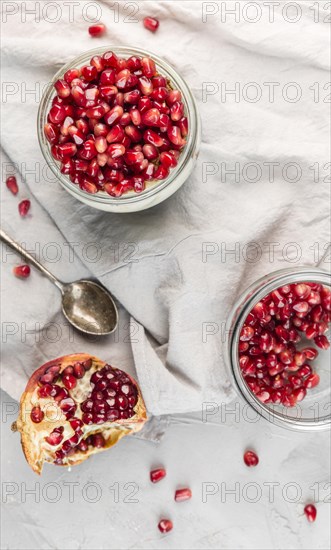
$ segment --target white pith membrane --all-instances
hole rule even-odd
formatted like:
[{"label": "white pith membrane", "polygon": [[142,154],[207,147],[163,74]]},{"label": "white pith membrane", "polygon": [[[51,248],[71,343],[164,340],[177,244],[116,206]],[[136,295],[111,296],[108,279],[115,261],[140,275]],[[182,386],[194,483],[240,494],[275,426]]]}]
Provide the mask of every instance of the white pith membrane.
[{"label": "white pith membrane", "polygon": [[[81,403],[86,400],[93,390],[90,380],[93,373],[104,368],[108,364],[96,358],[86,354],[76,354],[67,356],[51,362],[37,370],[29,380],[26,390],[21,399],[20,413],[17,421],[12,428],[21,432],[22,447],[28,462],[35,472],[40,475],[44,462],[55,463],[56,457],[56,451],[60,450],[64,442],[76,434],[70,423],[74,418],[82,419],[83,412],[80,407]],[[138,431],[142,428],[147,418],[145,406],[137,383],[122,370],[112,367],[116,372],[121,372],[130,378],[131,384],[137,389],[137,402],[133,409],[133,414],[130,418],[89,425],[83,424],[80,429],[84,432],[79,436],[78,444],[89,436],[102,433],[105,443],[103,447],[94,447],[90,444],[87,451],[82,451],[75,447],[73,453],[62,458],[62,466],[76,465],[89,457],[114,445],[124,436]],[[92,358],[92,366],[81,379],[77,379],[77,387],[67,391],[76,404],[76,411],[71,418],[67,419],[59,404],[51,397],[39,397],[38,392],[40,388],[39,379],[50,367],[57,365],[61,366],[60,374],[68,366],[78,362],[83,362]],[[45,440],[58,427],[64,428],[62,441],[57,445],[52,445]],[[39,406],[44,414],[43,420],[37,424],[31,418],[31,412],[34,406]],[[60,377],[52,383],[66,389]]]}]

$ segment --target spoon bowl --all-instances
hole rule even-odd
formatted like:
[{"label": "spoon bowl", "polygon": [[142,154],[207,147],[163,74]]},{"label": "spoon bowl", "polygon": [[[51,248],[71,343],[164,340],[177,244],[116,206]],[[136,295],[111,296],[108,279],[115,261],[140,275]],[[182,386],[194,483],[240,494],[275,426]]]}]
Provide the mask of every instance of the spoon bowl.
[{"label": "spoon bowl", "polygon": [[118,321],[118,313],[117,308],[109,292],[100,285],[90,280],[81,280],[79,281],[63,285],[62,294],[62,309],[65,316],[72,325],[79,330],[87,334],[104,335],[110,334],[116,329]]}]

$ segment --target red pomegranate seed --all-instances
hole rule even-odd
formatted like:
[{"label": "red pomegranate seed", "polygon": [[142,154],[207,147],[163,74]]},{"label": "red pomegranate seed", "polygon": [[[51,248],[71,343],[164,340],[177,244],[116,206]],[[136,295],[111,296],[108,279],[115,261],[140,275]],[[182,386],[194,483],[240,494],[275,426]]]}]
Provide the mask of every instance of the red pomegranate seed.
[{"label": "red pomegranate seed", "polygon": [[156,147],[160,147],[163,143],[163,138],[153,131],[151,130],[146,130],[144,134],[144,138],[145,142],[155,146]]},{"label": "red pomegranate seed", "polygon": [[7,188],[15,195],[17,195],[19,189],[18,188],[17,181],[15,176],[11,176],[7,178],[6,183]]},{"label": "red pomegranate seed", "polygon": [[153,482],[151,483],[156,483],[163,479],[166,475],[166,470],[163,468],[157,468],[159,469],[155,469],[150,472],[150,480]]},{"label": "red pomegranate seed", "polygon": [[158,527],[161,533],[165,533],[170,532],[173,528],[173,524],[171,520],[167,519],[163,519],[159,521]]},{"label": "red pomegranate seed", "polygon": [[177,165],[177,161],[174,155],[169,151],[167,152],[162,152],[160,156],[160,162],[167,168],[172,168],[176,166]]},{"label": "red pomegranate seed", "polygon": [[318,350],[314,349],[316,348],[312,348],[308,347],[310,348],[304,348],[302,351],[305,355],[308,361],[309,359],[310,361],[315,360],[318,355]]},{"label": "red pomegranate seed", "polygon": [[152,32],[154,32],[158,29],[159,25],[159,21],[156,18],[148,16],[149,17],[145,17],[143,20],[144,27],[148,30]]},{"label": "red pomegranate seed", "polygon": [[16,266],[13,268],[13,272],[16,277],[24,279],[28,278],[30,274],[31,270],[29,265],[23,264],[25,265]]},{"label": "red pomegranate seed", "polygon": [[178,126],[180,130],[183,137],[186,137],[188,134],[188,121],[187,117],[183,117],[179,120],[178,125]]},{"label": "red pomegranate seed", "polygon": [[73,69],[69,69],[64,75],[64,80],[69,84],[71,84],[73,80],[79,78],[80,74],[80,70],[75,68]]},{"label": "red pomegranate seed", "polygon": [[59,79],[61,80],[56,81],[54,85],[55,88],[59,97],[61,98],[65,98],[69,97],[71,92],[69,84],[63,79]]},{"label": "red pomegranate seed", "polygon": [[35,423],[41,423],[44,417],[44,414],[40,407],[39,406],[35,406],[32,410],[30,416],[31,416],[31,420]]},{"label": "red pomegranate seed", "polygon": [[160,117],[160,111],[157,109],[153,108],[146,111],[142,114],[141,119],[142,123],[147,126],[157,126],[159,125]]},{"label": "red pomegranate seed", "polygon": [[135,126],[139,126],[141,124],[142,120],[142,118],[139,110],[137,109],[132,109],[130,112],[130,116],[132,121]]},{"label": "red pomegranate seed", "polygon": [[301,387],[293,390],[293,396],[297,403],[303,400],[306,395],[306,389]]},{"label": "red pomegranate seed", "polygon": [[64,374],[66,375],[62,376],[62,380],[65,387],[69,390],[73,389],[77,384],[77,380],[74,375],[68,374]]},{"label": "red pomegranate seed", "polygon": [[19,214],[23,217],[27,216],[28,213],[30,209],[31,204],[30,200],[26,199],[26,200],[21,201],[18,206]]},{"label": "red pomegranate seed", "polygon": [[63,434],[64,428],[62,427],[58,427],[60,428],[55,428],[48,437],[45,438],[46,442],[53,446],[57,446],[58,445],[62,442],[63,438]]},{"label": "red pomegranate seed", "polygon": [[75,155],[77,151],[77,146],[73,143],[69,143],[70,142],[58,146],[58,149],[60,153],[63,157],[71,157]]},{"label": "red pomegranate seed", "polygon": [[187,488],[182,488],[184,489],[180,489],[176,490],[175,495],[175,500],[176,502],[180,502],[188,500],[192,498],[192,493],[191,489]]},{"label": "red pomegranate seed", "polygon": [[99,37],[106,33],[106,27],[104,24],[100,23],[93,25],[91,25],[88,29],[89,34],[93,37]]},{"label": "red pomegranate seed", "polygon": [[305,505],[304,512],[309,522],[313,522],[316,520],[317,512],[315,505],[311,504]]},{"label": "red pomegranate seed", "polygon": [[180,100],[182,99],[181,92],[178,90],[170,90],[170,91],[167,98],[167,104],[171,106],[172,105],[176,102],[182,101]]},{"label": "red pomegranate seed", "polygon": [[254,451],[248,450],[247,450],[244,455],[244,461],[247,466],[251,467],[253,466],[257,466],[259,462],[259,459],[257,455]]},{"label": "red pomegranate seed", "polygon": [[177,146],[181,146],[184,144],[183,141],[179,127],[175,126],[170,126],[167,131],[167,135],[171,143],[172,143]]},{"label": "red pomegranate seed", "polygon": [[326,350],[330,347],[330,343],[328,339],[325,335],[320,335],[314,338],[314,340],[315,344],[320,348],[324,350]]},{"label": "red pomegranate seed", "polygon": [[141,93],[145,96],[149,96],[153,91],[153,85],[150,79],[145,76],[143,76],[139,78],[139,88]]},{"label": "red pomegranate seed", "polygon": [[318,374],[316,373],[312,373],[312,374],[308,376],[308,378],[304,381],[304,385],[305,387],[310,389],[317,386],[319,384],[320,380],[320,378]]},{"label": "red pomegranate seed", "polygon": [[62,123],[66,116],[65,108],[61,105],[56,104],[50,109],[48,117],[49,118],[49,122],[56,124]]}]

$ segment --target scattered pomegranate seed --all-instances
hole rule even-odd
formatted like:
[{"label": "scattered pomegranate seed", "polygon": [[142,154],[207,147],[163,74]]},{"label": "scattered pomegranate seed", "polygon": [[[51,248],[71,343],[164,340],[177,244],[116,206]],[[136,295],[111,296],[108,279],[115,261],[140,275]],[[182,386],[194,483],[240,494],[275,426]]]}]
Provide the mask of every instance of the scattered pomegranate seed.
[{"label": "scattered pomegranate seed", "polygon": [[317,512],[315,505],[311,504],[305,505],[304,512],[309,522],[313,522],[316,520]]},{"label": "scattered pomegranate seed", "polygon": [[150,473],[150,478],[153,483],[156,483],[163,479],[166,475],[166,470],[163,468],[157,468],[159,469],[152,470]]},{"label": "scattered pomegranate seed", "polygon": [[171,520],[167,519],[163,519],[159,521],[158,527],[161,533],[165,533],[170,532],[173,528],[173,524]]},{"label": "scattered pomegranate seed", "polygon": [[143,20],[144,27],[148,30],[152,32],[154,32],[158,29],[159,25],[159,21],[156,18],[152,17],[145,17]]},{"label": "scattered pomegranate seed", "polygon": [[89,34],[93,37],[98,37],[103,35],[106,31],[106,27],[104,24],[100,23],[99,24],[91,25],[88,29]]},{"label": "scattered pomegranate seed", "polygon": [[17,195],[18,191],[19,191],[17,181],[15,176],[11,176],[7,178],[6,183],[7,188],[15,195]]},{"label": "scattered pomegranate seed", "polygon": [[254,451],[249,450],[245,452],[244,456],[244,460],[245,464],[249,467],[254,467],[258,465],[259,461],[259,459],[257,455]]},{"label": "scattered pomegranate seed", "polygon": [[24,265],[16,266],[13,269],[13,271],[14,275],[19,278],[25,279],[29,277],[31,271],[29,265],[23,264]]},{"label": "scattered pomegranate seed", "polygon": [[28,214],[31,205],[30,200],[27,199],[22,201],[18,204],[19,214],[23,217],[24,217]]},{"label": "scattered pomegranate seed", "polygon": [[175,500],[176,502],[180,502],[188,500],[192,498],[192,493],[191,489],[187,488],[182,488],[184,489],[180,489],[176,490],[175,495]]},{"label": "scattered pomegranate seed", "polygon": [[[159,73],[154,60],[149,57],[132,56],[127,59],[117,57],[112,51],[92,57],[89,64],[79,68],[70,69],[54,85],[56,93],[44,127],[44,132],[53,156],[60,165],[59,170],[85,192],[93,194],[103,191],[114,197],[118,197],[131,190],[140,194],[145,188],[146,182],[164,180],[176,166],[188,133],[188,124],[181,92],[172,88],[172,82]],[[102,24],[91,26],[93,36],[98,35]]]}]

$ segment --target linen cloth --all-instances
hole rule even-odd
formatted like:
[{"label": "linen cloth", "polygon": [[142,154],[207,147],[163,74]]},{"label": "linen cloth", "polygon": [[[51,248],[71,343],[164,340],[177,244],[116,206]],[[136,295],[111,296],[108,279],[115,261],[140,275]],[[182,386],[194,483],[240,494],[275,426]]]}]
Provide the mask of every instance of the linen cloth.
[{"label": "linen cloth", "polygon": [[[204,402],[227,402],[233,398],[223,357],[226,318],[240,292],[261,275],[283,267],[317,264],[329,240],[329,87],[329,26],[325,21],[327,13],[309,10],[309,2],[297,2],[302,16],[290,11],[282,12],[283,6],[274,5],[274,21],[263,2],[256,3],[261,9],[261,19],[252,22],[255,16],[242,1],[236,9],[234,2],[162,1],[135,2],[138,12],[130,18],[124,4],[120,2],[117,20],[108,2],[98,2],[103,21],[108,27],[107,35],[97,40],[89,38],[87,17],[79,7],[71,23],[68,9],[61,2],[61,20],[54,22],[54,3],[45,13],[43,1],[40,20],[27,13],[8,14],[2,30],[3,104],[2,129],[3,164],[2,181],[14,162],[20,188],[19,199],[31,198],[31,214],[21,220],[17,211],[18,200],[2,187],[2,224],[9,234],[35,253],[54,274],[65,281],[94,276],[112,292],[120,306],[120,324],[115,336],[90,340],[69,329],[61,313],[59,291],[34,269],[28,281],[19,281],[12,276],[11,269],[20,260],[3,246],[2,283],[2,389],[18,399],[32,370],[55,356],[81,351],[90,352],[132,373],[136,371],[149,411],[155,415],[201,410]],[[80,203],[59,186],[47,169],[38,145],[36,123],[41,90],[61,66],[84,51],[96,47],[111,49],[111,45],[129,45],[146,48],[165,58],[185,78],[197,99],[203,127],[200,154],[194,172],[181,189],[167,201],[149,210],[131,214],[103,213]],[[141,24],[143,16],[152,14],[160,19],[160,27],[154,35]],[[237,9],[237,16],[224,12],[224,3],[227,10]]]}]

